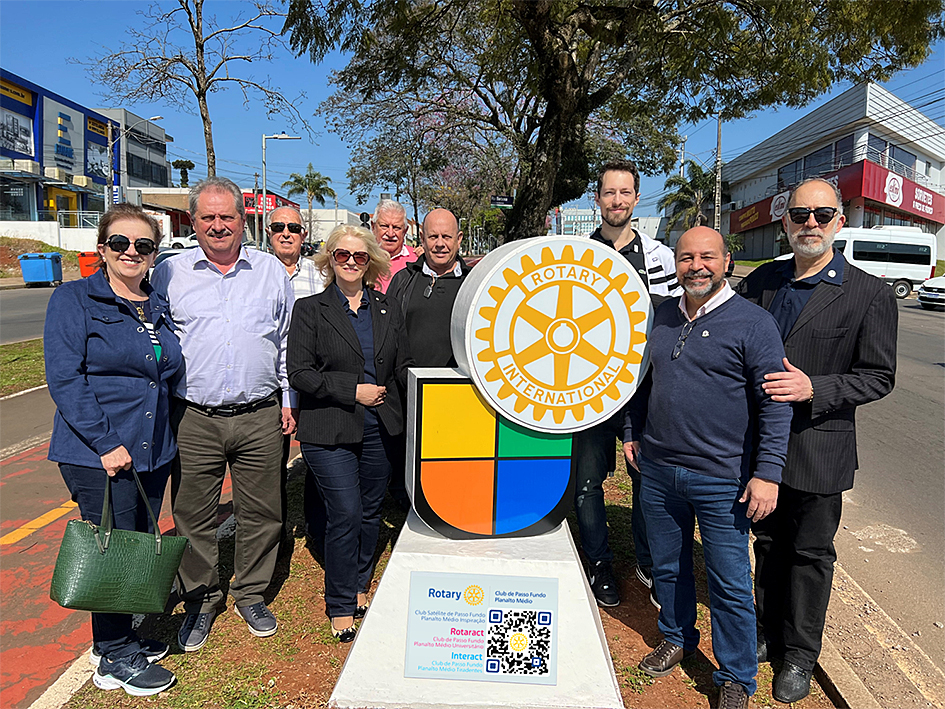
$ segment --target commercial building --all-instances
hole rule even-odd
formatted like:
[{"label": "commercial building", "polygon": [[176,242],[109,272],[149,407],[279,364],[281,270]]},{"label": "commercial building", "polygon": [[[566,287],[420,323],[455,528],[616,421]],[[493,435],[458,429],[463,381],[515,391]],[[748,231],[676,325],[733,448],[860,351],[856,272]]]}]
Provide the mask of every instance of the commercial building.
[{"label": "commercial building", "polygon": [[[159,127],[124,110],[90,109],[33,83],[0,67],[0,221],[57,221],[65,227],[94,227],[106,206],[105,187],[108,174],[108,122],[112,127],[112,173],[118,173],[122,187],[167,186],[169,175],[165,142],[171,140]],[[112,199],[126,199],[126,192],[120,189]]]},{"label": "commercial building", "polygon": [[723,206],[722,223],[730,233],[743,235],[744,248],[735,254],[737,259],[760,259],[776,256],[788,249],[780,223],[790,189],[807,177],[818,176],[833,182],[841,191],[848,227],[869,227],[886,225],[913,226],[937,235],[939,253],[945,253],[945,128],[877,84],[863,83],[846,91],[723,166],[722,179],[728,182],[733,202]]}]

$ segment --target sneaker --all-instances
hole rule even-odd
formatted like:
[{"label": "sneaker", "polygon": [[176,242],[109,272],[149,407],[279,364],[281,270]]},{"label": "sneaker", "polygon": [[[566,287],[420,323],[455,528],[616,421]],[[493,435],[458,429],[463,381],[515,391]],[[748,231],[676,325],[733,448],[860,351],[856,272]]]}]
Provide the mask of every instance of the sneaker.
[{"label": "sneaker", "polygon": [[178,634],[178,643],[181,649],[188,653],[199,650],[206,644],[215,615],[215,611],[204,613],[187,613]]},{"label": "sneaker", "polygon": [[[150,664],[164,658],[169,653],[169,646],[161,642],[150,639],[141,639],[140,642],[141,653]],[[102,656],[98,655],[93,644],[90,654],[90,664],[97,668],[100,664]]]},{"label": "sneaker", "polygon": [[591,571],[589,579],[590,585],[598,605],[608,607],[613,607],[619,605],[620,599],[617,589],[617,585],[613,575],[612,567],[609,561],[599,561],[592,563],[590,570]]},{"label": "sneaker", "polygon": [[656,648],[642,659],[638,666],[640,670],[651,677],[658,678],[668,676],[680,662],[694,654],[693,650],[688,651],[664,639]]},{"label": "sneaker", "polygon": [[93,676],[95,686],[106,691],[121,688],[128,694],[134,696],[148,696],[156,694],[170,687],[176,679],[174,674],[156,663],[149,663],[142,653],[136,653],[130,657],[111,661],[107,657],[101,658],[100,664]]},{"label": "sneaker", "polygon": [[278,626],[276,618],[267,607],[264,602],[259,602],[248,606],[240,607],[234,605],[233,609],[247,624],[249,629],[252,634],[258,637],[267,637],[276,633]]},{"label": "sneaker", "polygon": [[651,603],[657,610],[657,611],[661,611],[661,605],[658,600],[656,593],[655,587],[650,589],[649,595],[649,599]]},{"label": "sneaker", "polygon": [[653,579],[651,567],[637,565],[635,568],[636,577],[645,587],[652,589],[653,587]]},{"label": "sneaker", "polygon": [[749,697],[745,688],[738,684],[730,682],[726,682],[721,685],[720,690],[717,707],[719,709],[748,709],[749,703]]}]

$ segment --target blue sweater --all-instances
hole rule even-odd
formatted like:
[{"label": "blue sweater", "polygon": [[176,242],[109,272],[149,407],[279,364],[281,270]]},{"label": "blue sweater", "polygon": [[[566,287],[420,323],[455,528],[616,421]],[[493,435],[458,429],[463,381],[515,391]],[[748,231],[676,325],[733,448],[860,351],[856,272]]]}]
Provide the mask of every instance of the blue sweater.
[{"label": "blue sweater", "polygon": [[746,480],[751,475],[779,483],[786,456],[792,410],[789,404],[773,402],[761,389],[766,373],[783,371],[784,350],[776,322],[768,312],[740,297],[733,297],[715,309],[697,318],[678,358],[672,360],[672,352],[687,321],[679,309],[679,297],[664,302],[656,309],[649,341],[651,370],[639,393],[631,401],[626,414],[624,441],[640,440],[643,454],[660,465],[676,466],[714,477]]}]

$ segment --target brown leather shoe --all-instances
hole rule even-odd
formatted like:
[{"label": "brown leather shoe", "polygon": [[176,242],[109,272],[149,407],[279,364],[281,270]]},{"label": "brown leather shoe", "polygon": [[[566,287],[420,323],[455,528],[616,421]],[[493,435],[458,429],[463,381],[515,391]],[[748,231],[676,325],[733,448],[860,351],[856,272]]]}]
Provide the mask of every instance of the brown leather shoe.
[{"label": "brown leather shoe", "polygon": [[695,651],[688,651],[664,639],[653,651],[644,657],[638,665],[639,669],[649,676],[656,678],[668,676],[681,661],[693,655]]},{"label": "brown leather shoe", "polygon": [[748,709],[749,703],[749,697],[745,688],[738,684],[730,682],[725,682],[720,688],[717,709]]}]

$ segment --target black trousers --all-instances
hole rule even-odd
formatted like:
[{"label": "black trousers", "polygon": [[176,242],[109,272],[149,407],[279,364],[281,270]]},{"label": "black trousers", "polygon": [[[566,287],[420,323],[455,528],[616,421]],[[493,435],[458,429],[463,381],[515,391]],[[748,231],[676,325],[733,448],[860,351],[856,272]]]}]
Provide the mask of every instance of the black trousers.
[{"label": "black trousers", "polygon": [[756,537],[754,548],[756,560],[755,586],[758,620],[771,654],[779,655],[805,670],[813,670],[820,653],[836,557],[834,538],[839,526],[842,508],[842,493],[823,495],[799,491],[782,484],[779,492],[777,508],[772,514],[752,527]]}]

